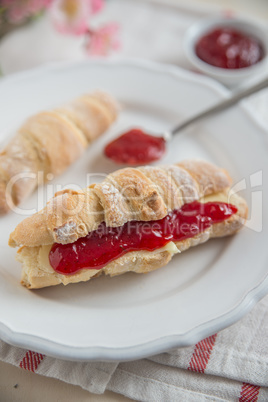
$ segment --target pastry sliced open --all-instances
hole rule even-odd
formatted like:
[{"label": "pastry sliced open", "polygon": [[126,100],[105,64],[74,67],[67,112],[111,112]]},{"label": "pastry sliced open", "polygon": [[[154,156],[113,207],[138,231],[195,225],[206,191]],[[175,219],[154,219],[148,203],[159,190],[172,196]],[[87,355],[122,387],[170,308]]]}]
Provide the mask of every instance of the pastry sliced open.
[{"label": "pastry sliced open", "polygon": [[22,264],[22,284],[31,289],[60,284],[66,284],[85,281],[102,274],[114,276],[127,272],[146,273],[167,265],[174,255],[206,241],[210,238],[232,235],[242,228],[247,217],[247,205],[244,199],[231,192],[231,179],[226,171],[204,161],[196,160],[188,160],[177,164],[160,167],[125,168],[108,175],[104,181],[80,191],[67,190],[58,193],[51,199],[43,210],[22,221],[10,236],[9,244],[13,247],[19,247],[17,258]]}]

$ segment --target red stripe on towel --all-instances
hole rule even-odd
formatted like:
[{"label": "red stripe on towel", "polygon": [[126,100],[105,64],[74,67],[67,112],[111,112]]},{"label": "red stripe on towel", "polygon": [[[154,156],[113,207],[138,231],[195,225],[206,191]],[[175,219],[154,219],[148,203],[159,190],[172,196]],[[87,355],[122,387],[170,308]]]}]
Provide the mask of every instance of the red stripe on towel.
[{"label": "red stripe on towel", "polygon": [[261,387],[257,386],[247,383],[243,383],[241,390],[239,401],[240,402],[257,402],[260,388]]},{"label": "red stripe on towel", "polygon": [[191,358],[189,365],[187,369],[191,371],[202,373],[204,373],[205,370],[209,360],[211,352],[214,346],[216,340],[217,334],[215,334],[199,342],[195,345],[195,349]]},{"label": "red stripe on towel", "polygon": [[20,361],[19,366],[20,367],[25,369],[26,370],[30,371],[35,372],[41,362],[44,358],[44,355],[28,350],[22,360]]}]

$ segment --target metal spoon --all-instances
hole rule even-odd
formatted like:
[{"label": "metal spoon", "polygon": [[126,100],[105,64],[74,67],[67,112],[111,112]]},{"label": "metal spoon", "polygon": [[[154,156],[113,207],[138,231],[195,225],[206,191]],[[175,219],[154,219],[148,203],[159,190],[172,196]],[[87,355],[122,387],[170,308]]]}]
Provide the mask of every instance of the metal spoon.
[{"label": "metal spoon", "polygon": [[230,107],[235,104],[240,100],[268,86],[268,76],[264,80],[248,88],[233,94],[228,98],[205,110],[187,119],[170,130],[165,131],[162,135],[157,137],[145,133],[138,129],[133,129],[125,133],[107,145],[104,150],[105,155],[116,163],[132,165],[136,165],[148,163],[155,161],[161,158],[165,152],[166,144],[174,135],[182,132],[182,130],[194,123],[211,115],[219,112]]},{"label": "metal spoon", "polygon": [[254,85],[250,87],[235,93],[226,99],[218,103],[214,106],[207,109],[199,113],[179,124],[169,131],[165,131],[165,139],[168,140],[174,135],[177,134],[190,125],[198,121],[216,113],[226,109],[235,104],[242,99],[247,97],[267,87],[268,87],[268,76],[265,79]]}]

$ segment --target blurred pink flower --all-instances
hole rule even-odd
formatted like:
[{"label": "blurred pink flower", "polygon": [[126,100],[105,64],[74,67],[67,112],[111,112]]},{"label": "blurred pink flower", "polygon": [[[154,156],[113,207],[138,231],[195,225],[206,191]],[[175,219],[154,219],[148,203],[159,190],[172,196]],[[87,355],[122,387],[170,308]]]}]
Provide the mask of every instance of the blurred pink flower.
[{"label": "blurred pink flower", "polygon": [[120,42],[117,36],[118,36],[119,26],[115,23],[110,23],[97,30],[93,31],[88,29],[88,36],[86,44],[86,49],[88,54],[96,56],[104,56],[108,54],[112,50],[117,50],[120,46]]},{"label": "blurred pink flower", "polygon": [[1,0],[1,6],[5,11],[8,22],[14,24],[18,24],[35,15],[47,8],[48,8],[53,0]]},{"label": "blurred pink flower", "polygon": [[85,33],[88,29],[89,17],[93,14],[99,11],[103,6],[103,0],[54,0],[50,9],[53,22],[54,22],[55,26],[60,32],[65,33],[77,35],[81,35]]},{"label": "blurred pink flower", "polygon": [[93,12],[93,14],[98,12],[99,11],[103,8],[103,0],[91,0],[92,14]]}]

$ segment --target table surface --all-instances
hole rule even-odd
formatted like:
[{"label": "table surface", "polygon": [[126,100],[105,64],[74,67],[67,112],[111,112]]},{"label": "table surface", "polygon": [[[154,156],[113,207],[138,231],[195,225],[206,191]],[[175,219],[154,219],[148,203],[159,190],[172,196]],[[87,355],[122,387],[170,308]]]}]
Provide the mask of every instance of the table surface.
[{"label": "table surface", "polygon": [[[102,402],[121,402],[132,401],[130,399],[112,392],[108,391],[101,395],[92,394],[78,386],[67,384],[59,380],[53,378],[49,378],[36,374],[30,372],[0,361],[0,388],[1,402],[31,402],[46,402],[49,400],[53,401],[78,402],[87,402],[91,401]],[[205,7],[213,6],[223,7],[255,18],[268,19],[268,11],[267,0],[257,0],[253,2],[252,0],[218,0],[216,3],[215,0],[188,0],[186,3],[185,0],[166,0],[166,3],[182,5],[180,6],[191,5],[198,4]]]}]

